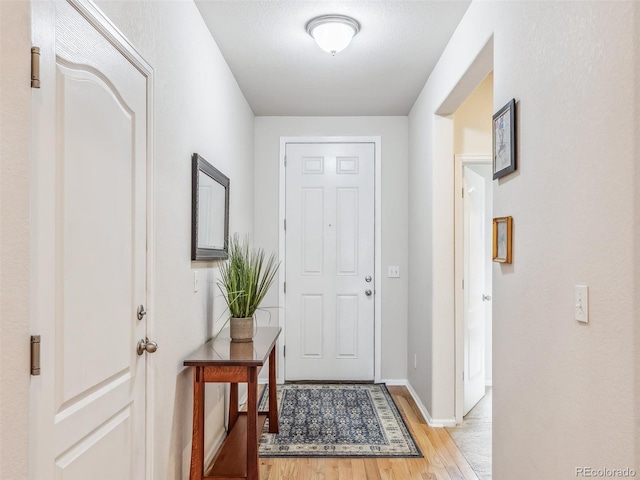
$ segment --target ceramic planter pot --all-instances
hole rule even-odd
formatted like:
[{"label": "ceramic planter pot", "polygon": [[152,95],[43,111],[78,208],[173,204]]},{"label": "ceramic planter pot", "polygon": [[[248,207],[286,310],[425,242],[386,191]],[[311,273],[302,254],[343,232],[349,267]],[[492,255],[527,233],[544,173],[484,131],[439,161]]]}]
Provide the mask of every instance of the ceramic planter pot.
[{"label": "ceramic planter pot", "polygon": [[232,317],[230,320],[230,337],[233,342],[251,342],[253,337],[254,331],[254,321],[253,317],[242,318],[238,318]]}]

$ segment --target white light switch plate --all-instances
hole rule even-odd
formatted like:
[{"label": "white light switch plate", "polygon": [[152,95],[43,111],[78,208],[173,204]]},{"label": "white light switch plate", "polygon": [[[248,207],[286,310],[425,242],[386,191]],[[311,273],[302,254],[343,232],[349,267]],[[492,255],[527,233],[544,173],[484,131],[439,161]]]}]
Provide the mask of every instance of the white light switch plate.
[{"label": "white light switch plate", "polygon": [[400,277],[400,273],[399,266],[389,266],[388,269],[388,278],[398,278]]},{"label": "white light switch plate", "polygon": [[575,301],[574,305],[575,315],[575,320],[584,323],[589,323],[589,313],[588,290],[588,286],[580,285],[575,285]]},{"label": "white light switch plate", "polygon": [[198,293],[199,285],[198,271],[194,271],[193,274],[193,291]]}]

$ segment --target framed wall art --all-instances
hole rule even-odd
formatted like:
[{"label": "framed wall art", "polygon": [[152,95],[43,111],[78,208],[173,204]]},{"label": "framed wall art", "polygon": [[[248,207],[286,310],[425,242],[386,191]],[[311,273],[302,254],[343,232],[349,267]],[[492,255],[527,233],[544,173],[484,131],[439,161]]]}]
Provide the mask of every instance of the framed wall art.
[{"label": "framed wall art", "polygon": [[229,189],[230,181],[227,177],[195,152],[192,156],[192,218],[191,259],[195,261],[224,259],[228,259],[229,217]]},{"label": "framed wall art", "polygon": [[493,116],[493,179],[499,179],[515,171],[516,169],[516,119],[515,110],[516,106],[515,99],[512,99]]},{"label": "framed wall art", "polygon": [[506,217],[493,218],[493,261],[496,262],[511,264],[512,262],[512,226],[513,220],[511,216]]}]

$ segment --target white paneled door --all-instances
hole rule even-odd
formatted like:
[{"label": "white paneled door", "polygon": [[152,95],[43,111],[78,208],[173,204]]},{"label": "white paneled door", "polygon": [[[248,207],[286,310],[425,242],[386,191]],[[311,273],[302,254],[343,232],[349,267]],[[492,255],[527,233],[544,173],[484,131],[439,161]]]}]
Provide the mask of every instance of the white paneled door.
[{"label": "white paneled door", "polygon": [[465,230],[464,241],[464,275],[465,281],[464,298],[465,326],[464,349],[464,416],[485,396],[485,339],[486,313],[485,302],[489,301],[486,270],[486,261],[488,253],[487,238],[490,230],[489,225],[490,220],[486,214],[486,179],[474,170],[489,167],[481,166],[464,166],[464,226]]},{"label": "white paneled door", "polygon": [[286,340],[285,375],[287,380],[374,380],[374,220],[375,148],[373,143],[333,143],[299,144],[286,144]]},{"label": "white paneled door", "polygon": [[42,87],[33,91],[34,135],[32,218],[32,332],[41,334],[42,358],[41,376],[32,377],[31,399],[30,474],[31,480],[143,480],[145,476],[145,386],[146,354],[138,355],[136,348],[138,341],[145,338],[147,318],[136,310],[147,302],[147,78],[120,50],[113,38],[80,13],[81,5],[59,2],[34,2],[34,31],[42,33]]}]

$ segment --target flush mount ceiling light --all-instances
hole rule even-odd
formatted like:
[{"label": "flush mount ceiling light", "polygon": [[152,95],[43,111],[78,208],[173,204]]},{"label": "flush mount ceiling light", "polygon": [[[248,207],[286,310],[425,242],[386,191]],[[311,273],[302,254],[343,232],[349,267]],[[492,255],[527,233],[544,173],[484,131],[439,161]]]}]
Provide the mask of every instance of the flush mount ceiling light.
[{"label": "flush mount ceiling light", "polygon": [[360,30],[360,24],[354,19],[350,17],[339,15],[324,15],[312,19],[307,23],[306,28],[307,33],[313,38],[321,49],[333,55],[345,49],[350,43],[352,39]]}]

